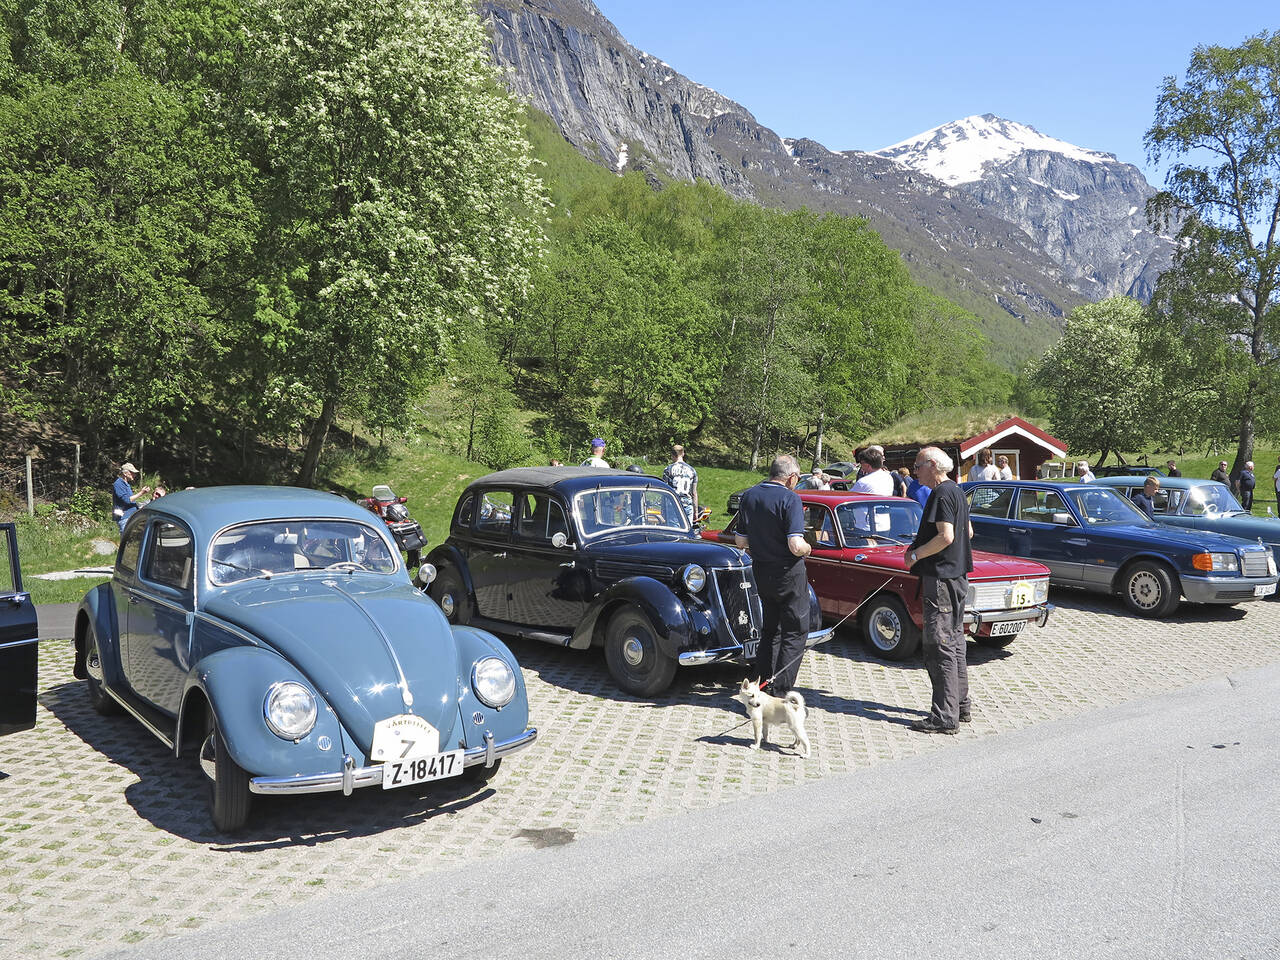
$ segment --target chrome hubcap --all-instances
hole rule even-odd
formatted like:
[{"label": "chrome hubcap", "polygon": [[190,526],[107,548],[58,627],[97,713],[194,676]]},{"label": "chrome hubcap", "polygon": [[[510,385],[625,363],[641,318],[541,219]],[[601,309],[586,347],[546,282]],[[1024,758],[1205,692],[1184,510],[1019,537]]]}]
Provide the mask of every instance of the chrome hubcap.
[{"label": "chrome hubcap", "polygon": [[644,646],[641,640],[634,636],[630,636],[623,642],[622,649],[622,653],[625,660],[630,666],[635,667],[640,665],[644,659]]},{"label": "chrome hubcap", "polygon": [[870,623],[870,635],[875,646],[882,650],[890,650],[897,646],[901,632],[901,626],[895,613],[887,608],[880,608],[873,613]]},{"label": "chrome hubcap", "polygon": [[198,757],[200,767],[205,776],[211,781],[216,781],[216,743],[212,730],[201,744]]},{"label": "chrome hubcap", "polygon": [[86,661],[85,665],[86,671],[90,679],[99,684],[103,683],[103,673],[97,646],[95,641],[89,647],[86,653]]},{"label": "chrome hubcap", "polygon": [[447,618],[451,618],[455,614],[456,604],[453,594],[450,592],[445,592],[441,595],[440,602],[440,608]]},{"label": "chrome hubcap", "polygon": [[1144,609],[1151,609],[1159,603],[1161,591],[1159,582],[1151,573],[1143,571],[1131,578],[1129,591],[1130,597],[1135,604]]}]

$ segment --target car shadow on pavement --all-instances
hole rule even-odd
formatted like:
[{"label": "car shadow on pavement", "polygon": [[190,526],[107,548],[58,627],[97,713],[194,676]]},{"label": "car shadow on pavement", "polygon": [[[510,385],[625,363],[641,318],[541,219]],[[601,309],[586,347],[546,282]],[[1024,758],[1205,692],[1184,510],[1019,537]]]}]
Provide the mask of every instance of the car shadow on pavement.
[{"label": "car shadow on pavement", "polygon": [[178,758],[130,715],[101,716],[88,703],[83,683],[68,682],[50,688],[39,696],[40,703],[67,729],[113,765],[133,773],[139,780],[126,786],[122,794],[137,815],[163,831],[228,852],[314,846],[334,840],[365,836],[419,824],[442,815],[455,814],[495,794],[494,788],[468,780],[439,781],[419,787],[389,790],[369,786],[345,798],[340,792],[284,797],[253,796],[249,824],[235,836],[220,834],[211,825],[208,802],[209,786],[190,751]]},{"label": "car shadow on pavement", "polygon": [[[1053,604],[1067,609],[1113,615],[1133,621],[1141,621],[1145,619],[1130,611],[1120,597],[1055,586],[1052,590],[1050,599]],[[1156,621],[1166,623],[1228,623],[1238,621],[1248,616],[1249,610],[1254,605],[1268,603],[1273,601],[1264,599],[1248,601],[1235,605],[1213,604],[1198,604],[1182,601],[1172,614]],[[1053,625],[1053,618],[1049,617],[1049,627]]]}]

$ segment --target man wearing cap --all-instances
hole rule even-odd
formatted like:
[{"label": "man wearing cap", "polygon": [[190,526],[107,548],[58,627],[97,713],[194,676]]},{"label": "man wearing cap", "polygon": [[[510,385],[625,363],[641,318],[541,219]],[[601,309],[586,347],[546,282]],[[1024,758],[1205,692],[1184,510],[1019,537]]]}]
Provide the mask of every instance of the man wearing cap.
[{"label": "man wearing cap", "polygon": [[591,455],[587,460],[583,461],[582,466],[586,466],[604,469],[610,469],[609,463],[603,459],[604,450],[606,445],[604,439],[598,437],[591,440]]},{"label": "man wearing cap", "polygon": [[128,518],[139,509],[138,499],[145,496],[150,490],[150,486],[144,486],[135,495],[130,484],[138,479],[139,473],[136,467],[130,462],[125,462],[120,469],[120,474],[114,482],[112,494],[113,498],[113,516],[122,532]]}]

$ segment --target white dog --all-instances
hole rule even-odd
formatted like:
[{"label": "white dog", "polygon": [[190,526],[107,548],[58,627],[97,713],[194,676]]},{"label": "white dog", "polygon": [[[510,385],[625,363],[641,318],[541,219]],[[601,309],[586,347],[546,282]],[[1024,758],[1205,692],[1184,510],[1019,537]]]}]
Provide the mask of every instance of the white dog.
[{"label": "white dog", "polygon": [[762,742],[767,742],[770,724],[787,723],[795,737],[793,745],[801,757],[808,758],[810,746],[804,725],[806,710],[804,701],[799,693],[792,691],[783,698],[773,696],[761,690],[759,681],[751,681],[743,679],[739,692],[732,697],[744,705],[753,725],[754,739],[752,749],[759,750]]}]

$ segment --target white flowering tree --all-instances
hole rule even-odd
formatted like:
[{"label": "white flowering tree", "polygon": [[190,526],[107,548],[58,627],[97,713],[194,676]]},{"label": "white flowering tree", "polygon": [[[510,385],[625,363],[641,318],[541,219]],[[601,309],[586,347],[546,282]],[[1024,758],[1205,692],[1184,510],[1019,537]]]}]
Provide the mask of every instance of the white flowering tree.
[{"label": "white flowering tree", "polygon": [[543,202],[514,104],[494,80],[481,23],[463,0],[258,0],[248,20],[249,54],[244,65],[243,127],[263,184],[259,296],[253,320],[263,349],[288,370],[292,399],[312,423],[298,482],[312,485],[329,428],[340,411],[376,407],[382,417],[408,401],[426,378],[439,374],[452,323],[500,316],[524,294],[540,244]]},{"label": "white flowering tree", "polygon": [[1155,372],[1142,361],[1141,339],[1144,319],[1143,305],[1129,298],[1116,297],[1075,309],[1068,318],[1063,336],[1044,356],[1028,367],[1032,385],[1043,391],[1050,410],[1051,430],[1075,452],[1097,454],[1100,463],[1112,452],[1140,449],[1149,442],[1155,418],[1163,413]]}]

